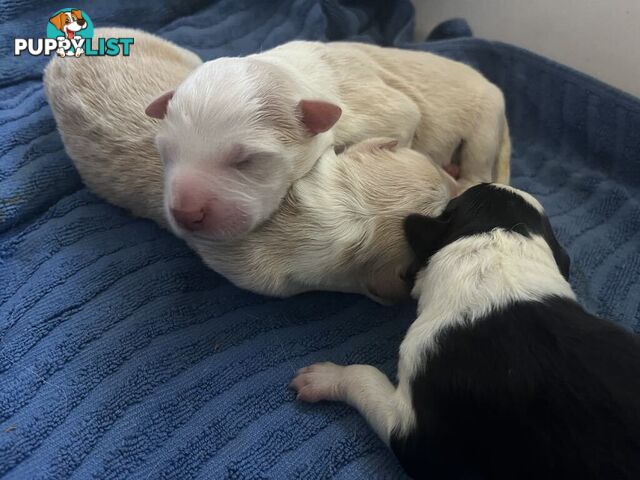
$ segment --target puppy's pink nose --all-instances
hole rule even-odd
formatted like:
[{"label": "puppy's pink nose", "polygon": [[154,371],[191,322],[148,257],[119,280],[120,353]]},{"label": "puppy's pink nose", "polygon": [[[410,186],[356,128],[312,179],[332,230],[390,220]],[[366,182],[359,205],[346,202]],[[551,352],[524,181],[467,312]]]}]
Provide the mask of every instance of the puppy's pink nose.
[{"label": "puppy's pink nose", "polygon": [[206,225],[210,221],[211,211],[208,207],[210,196],[209,186],[206,180],[196,172],[190,171],[182,171],[175,175],[171,180],[170,201],[169,205],[170,213],[175,221],[182,229],[193,232],[205,229]]},{"label": "puppy's pink nose", "polygon": [[181,227],[189,231],[196,231],[201,230],[204,226],[204,220],[206,216],[204,208],[193,210],[187,210],[175,209],[171,208],[171,213],[176,222]]}]

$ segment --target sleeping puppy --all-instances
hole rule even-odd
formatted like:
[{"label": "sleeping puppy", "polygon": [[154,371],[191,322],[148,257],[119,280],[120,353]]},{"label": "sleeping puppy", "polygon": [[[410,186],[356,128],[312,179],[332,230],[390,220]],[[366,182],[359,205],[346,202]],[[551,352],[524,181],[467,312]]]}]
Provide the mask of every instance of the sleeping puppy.
[{"label": "sleeping puppy", "polygon": [[327,43],[295,41],[248,57],[219,58],[202,64],[175,89],[165,93],[149,104],[145,112],[153,118],[162,119],[156,141],[165,169],[165,210],[172,229],[185,238],[192,236],[205,237],[213,241],[237,239],[256,228],[276,211],[292,185],[307,174],[326,151],[335,147],[340,150],[370,138],[381,137],[396,138],[400,147],[412,147],[460,179],[462,188],[483,181],[509,182],[510,144],[502,92],[475,70],[461,63],[431,54],[355,43]]},{"label": "sleeping puppy", "polygon": [[398,369],[398,387],[394,387],[383,373],[369,365],[338,366],[327,362],[300,369],[291,384],[301,400],[312,402],[323,400],[345,401],[357,409],[396,455],[409,475],[420,478],[546,479],[551,478],[608,479],[640,479],[640,337],[614,324],[587,313],[578,303],[568,282],[569,258],[557,241],[540,203],[525,192],[498,185],[484,184],[473,187],[452,201],[440,216],[432,218],[412,214],[405,221],[406,235],[422,268],[417,275],[412,295],[418,298],[418,316],[401,344]]},{"label": "sleeping puppy", "polygon": [[[158,93],[174,88],[202,63],[196,55],[156,36],[132,29],[98,29],[94,37],[135,37],[135,47],[130,56],[80,58],[72,63],[54,58],[45,70],[44,82],[48,98],[66,149],[88,187],[107,200],[169,228],[187,241],[206,263],[238,286],[267,295],[284,296],[312,290],[333,290],[366,294],[377,301],[388,302],[410,295],[402,275],[414,257],[400,227],[405,216],[413,212],[436,215],[444,208],[457,184],[426,156],[403,147],[389,139],[370,139],[359,141],[337,155],[332,147],[320,152],[299,180],[289,176],[283,197],[272,206],[262,190],[268,188],[283,159],[278,154],[278,137],[269,137],[259,128],[245,134],[244,143],[229,150],[216,148],[225,139],[224,129],[209,132],[202,123],[186,130],[179,150],[163,142],[164,165],[153,142],[162,124],[144,113],[145,107]],[[233,229],[234,221],[243,221],[244,214],[221,199],[230,192],[244,201],[268,208],[268,215],[242,235],[213,235],[210,229]],[[204,218],[189,207],[205,198],[209,214]],[[298,132],[313,121],[309,116],[295,125]],[[247,145],[252,142],[263,153],[252,157]],[[309,134],[303,146],[318,139]],[[210,149],[206,150],[201,143],[209,138]],[[83,78],[83,82],[69,82],[71,78]],[[225,165],[215,163],[225,155]],[[182,179],[190,185],[182,190]],[[273,153],[264,154],[269,144]],[[188,156],[186,147],[195,149]],[[260,123],[260,116],[250,120]]]},{"label": "sleeping puppy", "polygon": [[403,278],[413,259],[410,247],[403,235],[402,224],[405,217],[416,210],[428,215],[436,215],[443,210],[456,188],[456,182],[425,156],[409,148],[400,148],[394,139],[370,139],[351,146],[338,155],[331,149],[323,155],[309,173],[294,184],[273,216],[256,229],[234,240],[212,240],[205,235],[185,235],[185,239],[207,264],[243,288],[276,296],[291,295],[312,290],[329,290],[364,294],[381,303],[389,303],[409,297],[409,290]]}]

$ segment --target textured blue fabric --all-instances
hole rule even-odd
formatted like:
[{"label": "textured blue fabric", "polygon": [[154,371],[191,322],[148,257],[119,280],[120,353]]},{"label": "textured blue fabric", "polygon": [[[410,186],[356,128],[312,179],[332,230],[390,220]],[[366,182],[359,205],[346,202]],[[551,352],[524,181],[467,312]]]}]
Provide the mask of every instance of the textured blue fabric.
[{"label": "textured blue fabric", "polygon": [[445,21],[436,26],[429,34],[426,40],[431,41],[441,40],[455,38],[472,37],[473,33],[467,21],[462,18],[454,18]]},{"label": "textured blue fabric", "polygon": [[[387,309],[358,296],[318,293],[278,301],[241,291],[204,266],[184,244],[150,222],[137,219],[97,198],[85,189],[64,151],[41,87],[42,58],[12,57],[10,49],[14,36],[42,36],[49,15],[67,4],[50,6],[36,0],[0,1],[0,318],[0,476],[15,479],[60,478],[275,478],[402,478],[398,464],[356,413],[344,405],[300,405],[286,387],[295,369],[315,361],[366,362],[394,374],[398,345],[413,317],[414,304]],[[90,2],[85,7],[97,26],[119,24],[151,30],[207,58],[258,51],[292,39],[357,39],[435,51],[474,64],[505,90],[514,145],[513,183],[534,193],[547,208],[561,240],[572,256],[572,281],[584,304],[592,311],[640,331],[640,102],[589,78],[511,46],[469,38],[444,40],[411,46],[412,11],[409,1],[299,0],[277,1],[225,0],[217,2],[173,0]]]}]

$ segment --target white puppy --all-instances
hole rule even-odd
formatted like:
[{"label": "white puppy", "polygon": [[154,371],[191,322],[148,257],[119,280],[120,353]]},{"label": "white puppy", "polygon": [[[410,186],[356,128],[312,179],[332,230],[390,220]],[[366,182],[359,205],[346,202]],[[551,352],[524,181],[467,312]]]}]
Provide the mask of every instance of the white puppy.
[{"label": "white puppy", "polygon": [[149,105],[147,114],[164,119],[156,141],[165,166],[165,204],[167,217],[174,231],[185,238],[196,235],[214,240],[237,238],[256,228],[276,211],[291,185],[307,173],[324,152],[335,146],[344,147],[372,137],[390,137],[431,157],[439,165],[459,172],[463,187],[482,181],[508,181],[510,146],[502,93],[475,70],[463,64],[427,53],[384,48],[354,43],[291,42],[269,51],[240,58],[218,58],[197,68],[176,90],[165,93]]},{"label": "white puppy", "polygon": [[[172,143],[160,141],[165,157],[167,175],[153,143],[161,124],[143,114],[146,105],[161,92],[175,88],[201,61],[194,55],[170,43],[143,32],[119,29],[96,29],[96,36],[133,36],[136,40],[130,57],[98,57],[71,62],[52,60],[45,72],[45,88],[66,148],[88,186],[109,201],[167,226],[163,203],[163,176],[168,184],[166,199],[174,197],[173,180],[190,177],[191,188],[178,195],[183,202],[206,200],[216,212],[218,235],[194,225],[187,229],[179,227],[174,215],[167,215],[175,231],[186,239],[208,265],[238,285],[262,293],[282,296],[315,289],[325,289],[364,293],[378,300],[393,300],[408,293],[399,273],[407,267],[411,255],[401,229],[401,218],[412,211],[433,215],[444,207],[456,183],[422,154],[397,146],[391,140],[368,140],[336,155],[330,147],[333,133],[304,134],[309,125],[322,129],[319,121],[328,115],[315,101],[310,101],[319,117],[282,116],[279,129],[288,121],[291,128],[274,133],[265,115],[243,118],[256,128],[244,131],[245,142],[225,151],[231,165],[221,166],[216,163],[224,149],[212,148],[208,156],[200,136],[208,137],[213,147],[225,137],[223,124],[219,135],[207,131],[204,124],[193,122],[191,131],[185,126],[192,121],[176,112],[176,123],[184,122],[185,131],[177,151],[192,149],[192,156],[175,155],[178,160],[172,161]],[[256,203],[267,218],[245,233],[220,239],[243,214],[218,199],[229,191],[248,204]],[[268,203],[274,178],[287,177],[283,195],[277,205]],[[249,143],[263,151],[243,165],[236,158],[248,154]],[[304,159],[306,150],[315,144],[322,160]],[[298,144],[299,155],[279,156],[276,149],[288,152]],[[232,136],[243,127],[239,119],[226,136]],[[65,81],[70,78],[84,78],[81,84]],[[211,105],[202,101],[202,116]],[[162,135],[174,125],[167,120]],[[479,75],[462,66],[467,75]],[[403,117],[397,112],[396,124]],[[263,150],[272,147],[269,156]]]}]

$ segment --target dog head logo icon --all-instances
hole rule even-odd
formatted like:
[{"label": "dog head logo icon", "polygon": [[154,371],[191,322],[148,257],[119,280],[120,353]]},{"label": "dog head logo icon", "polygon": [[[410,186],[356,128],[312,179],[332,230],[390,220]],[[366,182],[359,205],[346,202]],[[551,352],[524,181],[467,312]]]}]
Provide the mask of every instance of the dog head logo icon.
[{"label": "dog head logo icon", "polygon": [[47,26],[47,37],[59,39],[59,48],[55,51],[59,56],[63,57],[72,55],[78,57],[85,53],[84,44],[84,40],[90,40],[93,35],[93,26],[91,20],[86,13],[78,9],[67,8],[59,11],[49,18],[49,22]]}]

